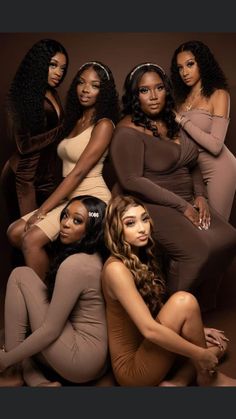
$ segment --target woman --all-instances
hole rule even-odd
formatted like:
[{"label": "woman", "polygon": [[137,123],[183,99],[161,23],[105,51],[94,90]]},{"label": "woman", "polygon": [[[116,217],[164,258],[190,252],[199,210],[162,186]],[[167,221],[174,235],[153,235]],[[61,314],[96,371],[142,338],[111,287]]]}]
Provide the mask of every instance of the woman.
[{"label": "woman", "polygon": [[[7,286],[5,305],[5,352],[0,352],[0,372],[15,364],[23,362],[23,372],[26,383],[31,386],[50,386],[50,382],[39,372],[35,371],[30,357],[36,355],[39,359],[65,379],[77,383],[84,383],[95,379],[101,376],[105,370],[107,355],[107,338],[104,302],[102,297],[100,276],[104,254],[103,235],[102,227],[106,204],[101,200],[95,197],[85,195],[72,198],[60,214],[60,246],[56,250],[57,256],[46,277],[46,285],[33,270],[27,267],[19,267],[12,271]],[[7,377],[0,374],[0,386],[10,385],[9,372]],[[31,332],[26,337],[29,327]],[[17,382],[16,377],[11,379]]]},{"label": "woman", "polygon": [[42,39],[31,47],[20,64],[12,83],[8,94],[7,107],[10,139],[15,143],[15,152],[6,163],[1,174],[1,181],[6,201],[9,218],[11,222],[31,211],[36,209],[55,189],[58,169],[56,149],[63,116],[61,103],[56,89],[65,78],[68,65],[68,56],[64,47],[57,41],[50,39]]},{"label": "woman", "polygon": [[188,41],[178,47],[175,51],[172,59],[171,68],[171,76],[177,104],[176,120],[186,132],[196,143],[199,147],[199,156],[198,160],[208,192],[209,203],[216,210],[227,220],[229,219],[236,188],[236,159],[224,144],[229,122],[230,103],[230,99],[227,82],[224,74],[212,53],[206,45],[199,41]]},{"label": "woman", "polygon": [[42,204],[38,210],[25,216],[9,227],[8,235],[12,244],[22,249],[25,259],[26,265],[33,269],[43,279],[48,266],[48,257],[44,246],[57,237],[59,230],[59,215],[66,201],[73,196],[87,194],[96,196],[106,202],[110,199],[111,194],[103,178],[102,173],[103,166],[118,115],[118,96],[112,74],[108,67],[99,62],[88,62],[81,66],[72,83],[68,93],[65,118],[64,132],[66,137],[58,146],[58,153],[63,162],[63,180],[50,197]]},{"label": "woman", "polygon": [[[118,124],[111,145],[111,154],[115,170],[122,189],[126,193],[131,193],[144,201],[154,221],[154,229],[160,243],[170,258],[170,265],[168,271],[168,289],[170,293],[180,290],[190,291],[196,293],[201,283],[204,288],[204,296],[210,301],[202,302],[202,309],[208,309],[215,306],[216,291],[222,274],[231,261],[235,254],[236,242],[236,232],[234,228],[214,213],[213,209],[209,209],[206,199],[206,194],[200,171],[197,164],[198,150],[195,144],[179,126],[176,122],[173,110],[174,105],[170,89],[169,81],[163,69],[155,63],[145,63],[137,66],[128,74],[125,83],[125,90],[123,98],[124,107],[123,112],[125,116]],[[205,292],[206,280],[210,288],[209,292]]]},{"label": "woman", "polygon": [[[236,381],[216,371],[220,349],[216,344],[207,349],[199,307],[195,298],[189,293],[181,291],[174,294],[165,302],[165,284],[153,253],[154,245],[152,234],[152,221],[147,210],[138,199],[128,196],[118,196],[109,202],[106,212],[105,233],[105,240],[111,255],[105,263],[102,273],[102,287],[106,303],[109,344],[113,372],[118,383],[123,386],[153,386],[164,385],[163,380],[176,360],[177,355],[181,355],[190,359],[196,368],[198,385],[209,386],[236,386]],[[188,385],[183,380],[179,385]]]}]

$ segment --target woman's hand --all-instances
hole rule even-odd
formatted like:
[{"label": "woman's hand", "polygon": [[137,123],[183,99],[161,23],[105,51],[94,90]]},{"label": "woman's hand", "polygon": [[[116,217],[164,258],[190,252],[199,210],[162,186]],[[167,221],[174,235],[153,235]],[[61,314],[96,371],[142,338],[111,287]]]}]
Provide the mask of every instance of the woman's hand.
[{"label": "woman's hand", "polygon": [[196,364],[197,369],[203,372],[205,371],[209,371],[211,373],[215,372],[216,368],[218,364],[218,359],[216,355],[214,354],[213,353],[211,349],[206,348],[202,348],[202,349],[199,356],[195,359],[194,360]]},{"label": "woman's hand", "polygon": [[225,351],[227,344],[228,341],[229,343],[229,339],[225,336],[224,331],[212,328],[204,328],[204,331],[206,343],[212,346],[212,345],[216,345],[223,351]]},{"label": "woman's hand", "polygon": [[193,207],[194,206],[198,211],[199,213],[199,221],[203,229],[206,230],[210,227],[210,222],[211,220],[209,208],[208,204],[206,200],[203,196],[199,196],[195,198]]},{"label": "woman's hand", "polygon": [[186,218],[190,221],[191,221],[194,226],[201,230],[202,229],[200,221],[199,212],[190,204],[188,204],[186,209],[185,209],[184,213],[183,213]]},{"label": "woman's hand", "polygon": [[175,116],[175,121],[179,124],[180,124],[182,117],[182,115],[175,111],[173,111],[173,112]]},{"label": "woman's hand", "polygon": [[34,212],[34,213],[27,221],[25,225],[24,231],[26,232],[28,230],[35,224],[44,218],[45,218],[45,215],[39,209]]}]

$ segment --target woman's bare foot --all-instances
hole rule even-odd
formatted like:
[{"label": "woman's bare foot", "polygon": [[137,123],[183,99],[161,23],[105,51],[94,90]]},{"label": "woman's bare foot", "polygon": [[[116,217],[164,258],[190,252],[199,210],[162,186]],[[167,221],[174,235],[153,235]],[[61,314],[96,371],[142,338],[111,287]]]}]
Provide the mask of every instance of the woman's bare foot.
[{"label": "woman's bare foot", "polygon": [[57,381],[52,381],[54,382],[48,381],[47,380],[37,385],[37,387],[61,387],[62,385],[61,383]]},{"label": "woman's bare foot", "polygon": [[24,385],[24,381],[20,372],[18,368],[14,367],[8,367],[4,372],[0,373],[0,387],[20,387]]},{"label": "woman's bare foot", "polygon": [[188,384],[182,382],[175,379],[175,377],[172,379],[168,380],[164,380],[157,386],[162,387],[184,387],[188,385]]},{"label": "woman's bare foot", "polygon": [[236,387],[236,379],[234,379],[220,372],[216,371],[215,373],[211,374],[207,371],[206,372],[202,372],[198,374],[197,378],[197,382],[199,386],[210,387],[225,387]]}]

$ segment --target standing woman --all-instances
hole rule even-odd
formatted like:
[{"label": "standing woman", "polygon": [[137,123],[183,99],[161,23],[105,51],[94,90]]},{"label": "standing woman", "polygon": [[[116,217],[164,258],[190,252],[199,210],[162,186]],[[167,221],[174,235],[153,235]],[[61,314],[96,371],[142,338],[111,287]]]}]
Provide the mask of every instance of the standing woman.
[{"label": "standing woman", "polygon": [[188,41],[179,46],[175,51],[172,59],[171,68],[171,77],[177,105],[176,120],[185,131],[199,145],[199,157],[198,159],[205,183],[207,187],[209,202],[225,219],[229,219],[233,202],[236,186],[236,159],[224,144],[229,122],[230,104],[230,99],[227,82],[223,72],[212,53],[206,45],[200,41]]},{"label": "standing woman", "polygon": [[15,143],[15,152],[6,163],[1,174],[1,182],[7,205],[8,213],[11,222],[16,219],[37,208],[52,192],[56,188],[57,165],[56,146],[62,122],[62,109],[60,100],[56,90],[63,80],[66,74],[68,65],[68,56],[64,47],[57,41],[50,39],[43,39],[32,46],[23,59],[11,84],[7,100],[7,109],[10,140]]},{"label": "standing woman", "polygon": [[[221,350],[216,343],[211,348],[207,348],[201,316],[197,301],[191,294],[181,291],[174,294],[167,300],[165,293],[165,283],[153,252],[154,248],[154,243],[152,231],[153,224],[146,207],[136,198],[129,196],[118,196],[109,202],[106,212],[105,233],[105,240],[111,255],[105,263],[102,273],[102,286],[106,303],[109,346],[113,371],[118,384],[125,386],[152,386],[165,385],[162,381],[180,355],[190,359],[195,366],[198,385],[209,386],[236,386],[236,380],[226,376],[215,370]],[[183,375],[179,385],[185,385],[190,384]],[[217,341],[225,338],[218,333]]]},{"label": "standing woman", "polygon": [[62,209],[68,200],[77,195],[91,195],[108,202],[111,195],[102,175],[103,165],[113,133],[114,126],[119,116],[118,96],[113,76],[110,70],[106,65],[96,61],[91,61],[84,64],[80,67],[68,91],[65,117],[64,132],[65,137],[58,146],[58,153],[63,162],[63,180],[57,188],[45,202],[40,206],[38,210],[25,216],[11,225],[8,230],[8,235],[12,244],[22,249],[25,259],[26,265],[34,269],[39,276],[43,279],[48,267],[48,257],[44,247],[49,242],[55,240],[59,232],[59,216]]}]

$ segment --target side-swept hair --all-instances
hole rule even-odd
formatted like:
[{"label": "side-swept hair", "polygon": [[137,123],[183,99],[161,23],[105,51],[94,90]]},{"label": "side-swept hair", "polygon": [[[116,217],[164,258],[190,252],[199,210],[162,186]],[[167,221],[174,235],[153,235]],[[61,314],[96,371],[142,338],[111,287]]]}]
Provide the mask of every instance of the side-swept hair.
[{"label": "side-swept hair", "polygon": [[120,195],[111,200],[108,205],[106,210],[105,225],[105,242],[112,256],[120,259],[133,275],[136,287],[155,318],[159,310],[162,305],[166,290],[165,283],[162,273],[155,256],[155,250],[156,244],[153,238],[152,238],[153,226],[152,220],[150,218],[151,232],[147,245],[141,248],[139,256],[133,253],[131,246],[124,238],[122,218],[123,214],[131,207],[141,205],[148,214],[148,211],[140,200],[131,196],[122,196]]}]

